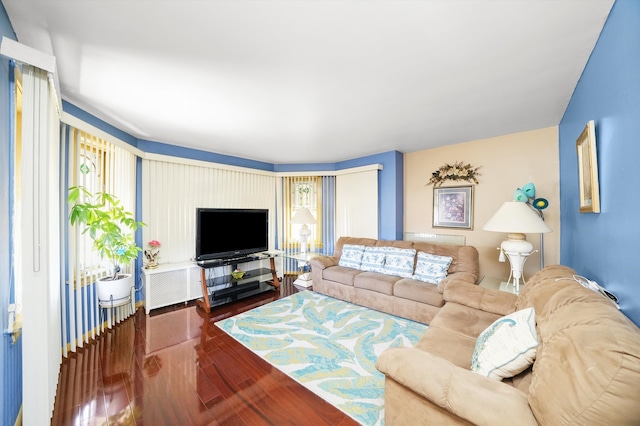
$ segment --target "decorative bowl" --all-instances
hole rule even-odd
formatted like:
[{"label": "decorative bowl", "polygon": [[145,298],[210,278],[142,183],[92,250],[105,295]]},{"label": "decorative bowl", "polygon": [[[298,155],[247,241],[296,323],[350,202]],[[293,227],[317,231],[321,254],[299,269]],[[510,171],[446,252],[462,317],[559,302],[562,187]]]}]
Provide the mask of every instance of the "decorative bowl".
[{"label": "decorative bowl", "polygon": [[231,272],[232,277],[237,280],[241,279],[245,274],[245,271],[235,270]]}]

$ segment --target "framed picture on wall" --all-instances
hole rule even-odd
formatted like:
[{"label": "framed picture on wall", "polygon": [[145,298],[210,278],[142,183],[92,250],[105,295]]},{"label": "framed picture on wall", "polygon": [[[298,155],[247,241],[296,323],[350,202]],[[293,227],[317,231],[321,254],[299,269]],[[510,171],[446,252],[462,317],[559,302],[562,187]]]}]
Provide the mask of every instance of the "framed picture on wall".
[{"label": "framed picture on wall", "polygon": [[582,213],[599,213],[600,211],[597,157],[594,120],[590,120],[576,142],[578,159],[579,185],[579,195],[580,199],[579,210]]},{"label": "framed picture on wall", "polygon": [[473,186],[467,186],[445,187],[434,188],[433,199],[433,227],[454,228],[472,229],[473,225]]}]

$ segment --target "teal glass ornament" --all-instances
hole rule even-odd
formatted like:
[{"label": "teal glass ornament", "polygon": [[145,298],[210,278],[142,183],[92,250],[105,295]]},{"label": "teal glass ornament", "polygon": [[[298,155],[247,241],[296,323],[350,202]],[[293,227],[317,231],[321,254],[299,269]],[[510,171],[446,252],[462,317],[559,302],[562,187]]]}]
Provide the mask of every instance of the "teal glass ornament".
[{"label": "teal glass ornament", "polygon": [[524,185],[522,189],[522,190],[528,198],[534,198],[536,193],[535,185],[533,183],[529,183],[525,185]]},{"label": "teal glass ornament", "polygon": [[521,189],[519,188],[515,191],[514,196],[514,201],[523,202],[528,202],[528,198],[524,191]]}]

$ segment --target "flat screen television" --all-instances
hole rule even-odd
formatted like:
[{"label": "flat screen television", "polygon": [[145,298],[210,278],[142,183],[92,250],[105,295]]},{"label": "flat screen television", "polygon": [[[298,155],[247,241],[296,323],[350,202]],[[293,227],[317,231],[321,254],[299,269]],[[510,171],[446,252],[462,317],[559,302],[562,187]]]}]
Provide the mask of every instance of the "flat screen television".
[{"label": "flat screen television", "polygon": [[201,262],[239,257],[268,250],[269,242],[268,230],[269,226],[269,209],[234,209],[212,208],[196,208],[196,261]]}]

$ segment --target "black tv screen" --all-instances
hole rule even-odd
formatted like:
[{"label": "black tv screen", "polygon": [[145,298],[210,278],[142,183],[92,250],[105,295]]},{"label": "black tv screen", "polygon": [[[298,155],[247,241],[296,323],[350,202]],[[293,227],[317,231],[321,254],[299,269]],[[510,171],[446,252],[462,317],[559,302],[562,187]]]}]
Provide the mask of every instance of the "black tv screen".
[{"label": "black tv screen", "polygon": [[269,213],[268,209],[232,209],[210,208],[196,208],[196,261],[203,261],[230,258],[261,252],[268,250],[268,235]]}]

